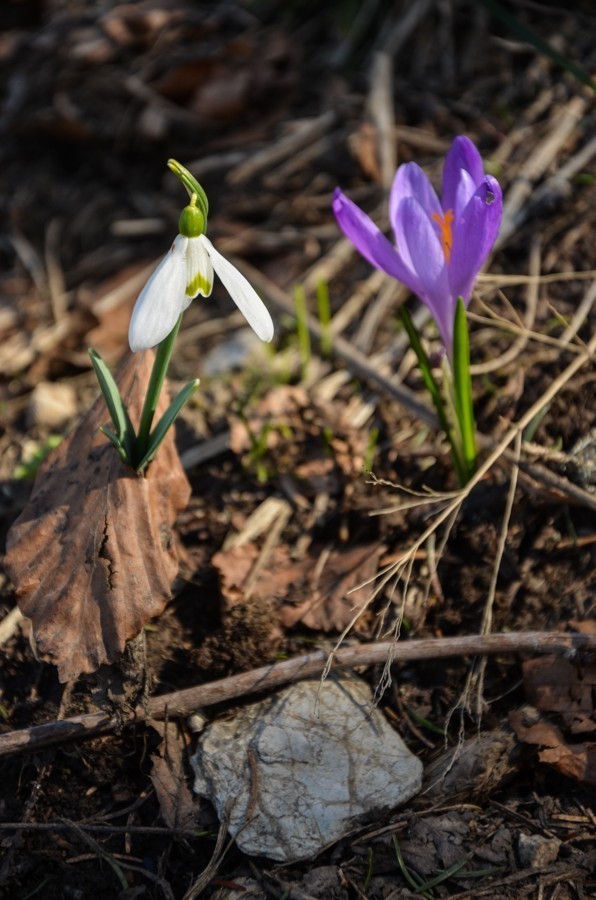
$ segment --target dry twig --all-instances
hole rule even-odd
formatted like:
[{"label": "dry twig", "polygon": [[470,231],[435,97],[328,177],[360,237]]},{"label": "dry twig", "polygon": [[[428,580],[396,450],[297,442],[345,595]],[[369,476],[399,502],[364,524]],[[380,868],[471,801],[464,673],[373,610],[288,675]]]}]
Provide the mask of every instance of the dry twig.
[{"label": "dry twig", "polygon": [[[528,632],[469,636],[396,642],[392,641],[342,648],[333,653],[330,661],[327,653],[319,651],[203,685],[152,698],[146,708],[138,707],[125,725],[145,720],[188,715],[197,709],[255,693],[265,692],[289,683],[320,675],[328,668],[336,670],[383,663],[391,653],[394,663],[417,660],[440,659],[461,656],[494,655],[508,653],[561,653],[573,655],[596,650],[596,634],[566,634],[554,632]],[[18,752],[32,751],[71,739],[95,736],[109,732],[123,725],[122,717],[116,718],[104,713],[90,713],[0,735],[0,757]]]}]

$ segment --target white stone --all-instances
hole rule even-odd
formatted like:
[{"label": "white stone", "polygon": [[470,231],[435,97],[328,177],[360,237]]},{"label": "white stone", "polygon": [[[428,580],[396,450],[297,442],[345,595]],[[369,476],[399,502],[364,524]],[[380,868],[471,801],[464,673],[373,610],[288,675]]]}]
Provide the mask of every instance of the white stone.
[{"label": "white stone", "polygon": [[216,721],[205,730],[191,762],[195,773],[195,792],[211,799],[221,820],[229,803],[229,830],[243,852],[286,862],[315,857],[324,847],[371,818],[384,815],[414,796],[421,788],[422,764],[409,750],[378,709],[373,707],[371,688],[359,679],[300,682],[261,702],[242,708],[233,718]]}]

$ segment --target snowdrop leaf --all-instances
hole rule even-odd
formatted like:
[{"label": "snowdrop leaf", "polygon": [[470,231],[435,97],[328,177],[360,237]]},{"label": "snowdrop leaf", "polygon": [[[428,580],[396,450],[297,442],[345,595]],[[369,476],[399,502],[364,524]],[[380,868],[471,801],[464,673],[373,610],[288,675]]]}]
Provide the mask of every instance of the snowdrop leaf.
[{"label": "snowdrop leaf", "polygon": [[181,410],[195,392],[199,384],[199,379],[195,379],[187,384],[177,395],[174,400],[163,415],[154,429],[151,434],[147,452],[143,458],[136,467],[138,472],[142,472],[152,460],[166,436],[169,429],[173,424]]},{"label": "snowdrop leaf", "polygon": [[90,348],[89,353],[98,381],[100,389],[115,429],[115,435],[104,428],[104,433],[114,444],[118,450],[122,449],[127,460],[131,463],[134,451],[135,433],[126,407],[122,401],[118,387],[109,369],[96,351]]}]

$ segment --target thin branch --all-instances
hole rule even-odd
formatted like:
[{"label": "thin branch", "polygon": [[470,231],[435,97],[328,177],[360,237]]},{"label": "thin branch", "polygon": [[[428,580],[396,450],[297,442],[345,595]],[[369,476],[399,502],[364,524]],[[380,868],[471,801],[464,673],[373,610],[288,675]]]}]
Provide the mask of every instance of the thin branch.
[{"label": "thin branch", "polygon": [[[328,653],[318,651],[210,683],[196,686],[150,699],[146,710],[139,706],[127,721],[102,713],[90,713],[0,735],[0,757],[19,752],[32,751],[68,740],[92,737],[147,719],[189,715],[195,710],[252,694],[266,692],[289,683],[321,675],[328,663]],[[596,635],[549,632],[527,632],[416,640],[401,642],[391,641],[341,648],[333,654],[331,671],[382,664],[391,652],[395,663],[418,660],[511,653],[545,654],[554,653],[571,655],[596,650]]]}]

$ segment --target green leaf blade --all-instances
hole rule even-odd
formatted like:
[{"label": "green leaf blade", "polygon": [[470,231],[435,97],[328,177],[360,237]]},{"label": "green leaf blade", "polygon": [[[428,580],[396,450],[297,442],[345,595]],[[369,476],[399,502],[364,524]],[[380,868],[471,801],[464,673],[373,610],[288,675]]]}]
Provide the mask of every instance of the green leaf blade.
[{"label": "green leaf blade", "polygon": [[460,296],[457,303],[454,325],[453,354],[452,364],[455,404],[461,438],[462,449],[467,476],[466,480],[474,473],[476,462],[476,452],[475,425],[470,367],[470,348],[465,306]]},{"label": "green leaf blade", "polygon": [[[118,387],[109,369],[97,352],[89,348],[89,354],[98,382],[100,389],[115,429],[115,436],[126,455],[127,461],[132,463],[135,443],[135,432],[126,407],[122,400]],[[107,436],[106,430],[102,429]]]},{"label": "green leaf blade", "polygon": [[440,424],[448,439],[451,449],[452,460],[460,483],[467,481],[464,464],[459,452],[458,445],[454,438],[453,431],[445,408],[445,404],[438,384],[433,374],[430,361],[408,311],[406,307],[401,305],[399,312],[411,346],[417,358],[424,383],[430,394],[438,416]]},{"label": "green leaf blade", "polygon": [[185,386],[177,395],[159,421],[152,432],[150,436],[147,450],[145,454],[135,467],[137,472],[142,472],[152,460],[166,436],[169,429],[173,424],[182,409],[196,391],[199,385],[199,379],[194,379]]}]

